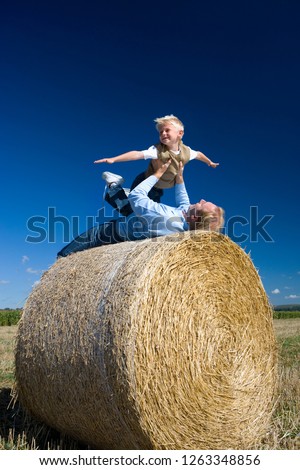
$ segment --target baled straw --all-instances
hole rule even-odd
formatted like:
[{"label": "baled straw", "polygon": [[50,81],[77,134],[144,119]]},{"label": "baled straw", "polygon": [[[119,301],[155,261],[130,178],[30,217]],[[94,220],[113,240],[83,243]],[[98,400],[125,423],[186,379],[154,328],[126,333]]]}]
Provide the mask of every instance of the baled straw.
[{"label": "baled straw", "polygon": [[276,380],[276,352],[272,321],[272,312],[260,279],[248,255],[224,235],[205,232],[191,232],[186,234],[96,248],[74,254],[58,260],[43,277],[28,299],[19,328],[16,351],[16,374],[20,400],[24,406],[39,419],[51,426],[98,449],[235,449],[252,448],[265,433],[271,416]]}]

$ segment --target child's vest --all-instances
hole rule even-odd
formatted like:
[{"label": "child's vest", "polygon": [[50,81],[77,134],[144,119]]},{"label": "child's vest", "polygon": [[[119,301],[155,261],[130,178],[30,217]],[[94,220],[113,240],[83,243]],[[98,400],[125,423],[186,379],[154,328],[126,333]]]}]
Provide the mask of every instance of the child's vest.
[{"label": "child's vest", "polygon": [[[160,143],[156,145],[158,155],[158,159],[165,163],[170,159],[172,160],[171,164],[167,170],[155,185],[155,187],[163,189],[166,188],[170,188],[175,185],[176,177],[179,168],[179,164],[180,160],[184,166],[190,159],[190,149],[180,141],[179,147],[180,153],[176,154],[166,148],[166,146]],[[146,171],[146,177],[148,177],[154,173],[155,171],[152,160]]]}]

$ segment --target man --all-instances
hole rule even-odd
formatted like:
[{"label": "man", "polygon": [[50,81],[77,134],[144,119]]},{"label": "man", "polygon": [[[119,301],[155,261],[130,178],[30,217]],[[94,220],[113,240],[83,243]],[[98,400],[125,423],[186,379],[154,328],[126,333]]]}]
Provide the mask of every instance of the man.
[{"label": "man", "polygon": [[77,237],[58,253],[58,257],[65,256],[75,252],[99,246],[127,241],[138,240],[157,237],[197,229],[219,231],[223,224],[223,210],[214,204],[203,200],[191,205],[186,190],[183,177],[183,166],[180,162],[178,173],[176,177],[175,194],[176,208],[155,202],[148,197],[148,193],[167,170],[172,161],[170,160],[159,168],[153,174],[143,181],[130,192],[127,197],[120,184],[123,182],[123,178],[108,172],[103,173],[103,177],[108,185],[106,199],[126,217],[115,219],[92,228]]}]

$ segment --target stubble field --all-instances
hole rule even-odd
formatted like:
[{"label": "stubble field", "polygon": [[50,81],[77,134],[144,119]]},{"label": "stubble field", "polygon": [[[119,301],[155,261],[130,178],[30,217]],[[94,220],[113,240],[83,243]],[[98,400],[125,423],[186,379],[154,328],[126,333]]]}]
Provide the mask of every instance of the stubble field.
[{"label": "stubble field", "polygon": [[[67,450],[80,449],[88,449],[88,447],[56,432],[26,415],[13,395],[14,377],[14,343],[18,326],[1,326],[0,331],[0,450],[33,449],[63,449]],[[274,319],[274,326],[278,344],[279,360],[279,378],[278,399],[271,424],[267,434],[259,449],[275,449],[279,450],[300,449],[300,318]]]}]

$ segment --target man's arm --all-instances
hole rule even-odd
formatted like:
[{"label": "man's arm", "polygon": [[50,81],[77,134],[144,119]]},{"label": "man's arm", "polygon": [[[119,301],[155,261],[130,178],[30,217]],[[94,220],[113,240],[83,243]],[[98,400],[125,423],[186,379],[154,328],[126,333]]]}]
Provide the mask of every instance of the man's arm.
[{"label": "man's arm", "polygon": [[152,201],[148,196],[150,189],[154,186],[170,165],[171,161],[170,159],[169,161],[156,170],[154,174],[149,177],[137,186],[129,193],[128,198],[134,212],[137,216],[141,216],[153,218],[153,215],[160,216],[165,216],[166,214],[177,213],[177,209],[186,210],[190,204],[183,180],[182,170],[181,166],[176,181],[178,181],[175,187],[176,208]]},{"label": "man's arm", "polygon": [[148,197],[148,194],[151,189],[165,172],[171,163],[171,159],[169,161],[156,170],[155,173],[143,181],[130,192],[128,196],[129,201],[135,214],[139,216],[153,216],[153,214],[164,214],[166,205],[155,202]]},{"label": "man's arm", "polygon": [[181,208],[185,210],[187,210],[187,208],[190,204],[189,196],[188,196],[185,185],[183,175],[183,167],[184,169],[182,162],[179,162],[179,167],[178,172],[176,176],[175,195],[176,208]]},{"label": "man's arm", "polygon": [[112,164],[118,162],[125,162],[129,161],[136,160],[144,159],[144,155],[142,151],[130,151],[115,157],[110,158],[106,158],[94,161],[94,163],[98,164],[99,163],[107,163]]}]

